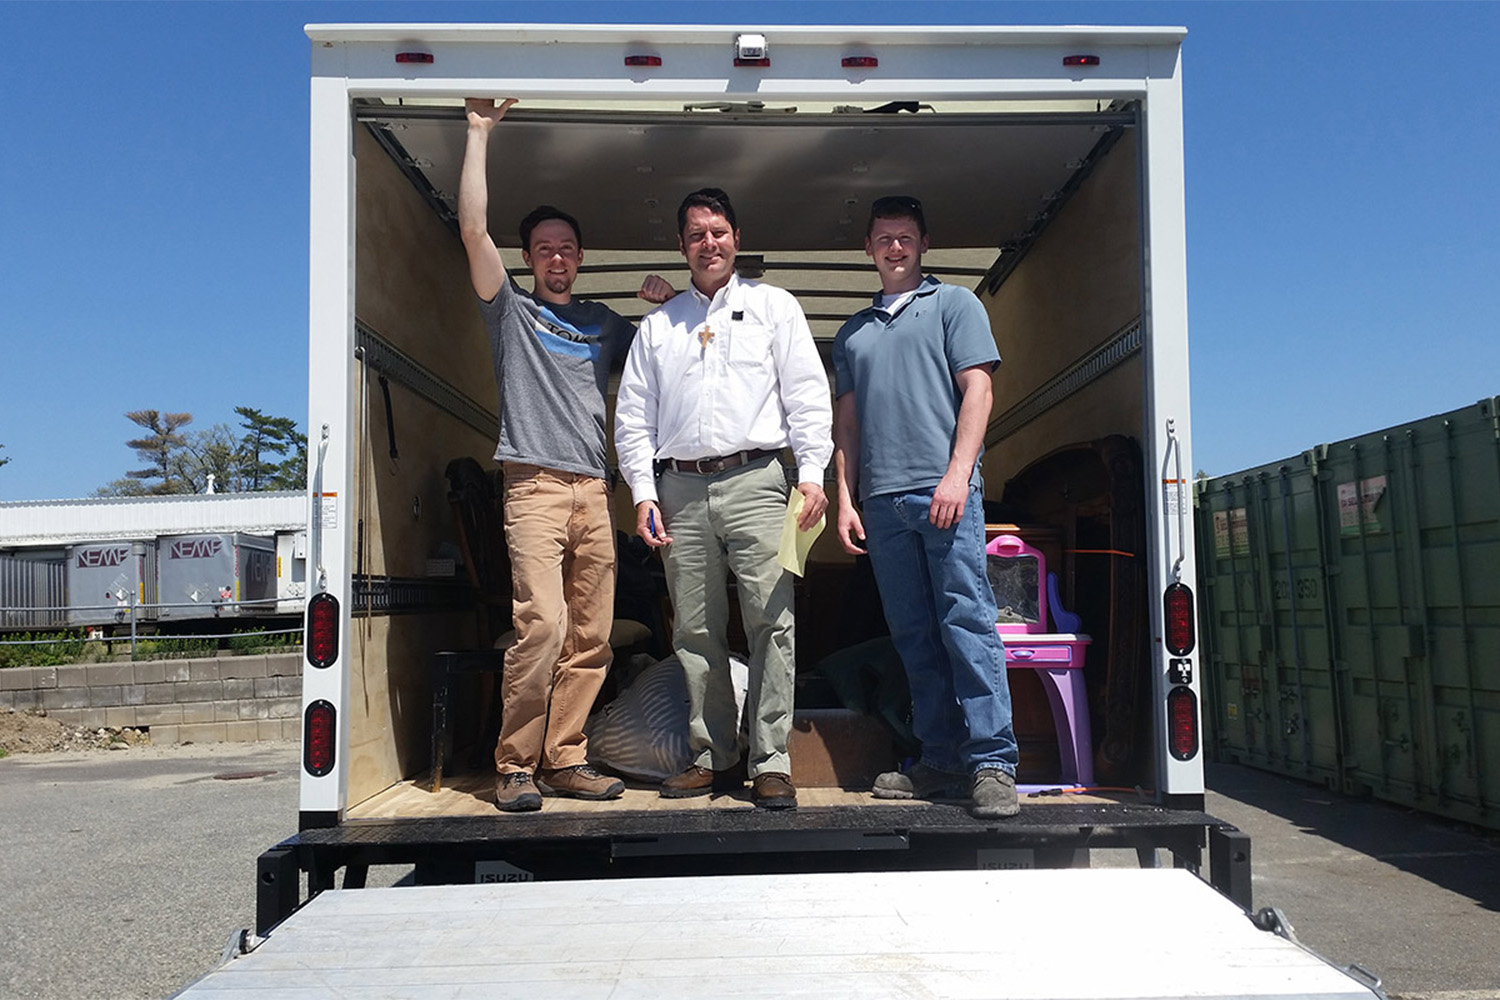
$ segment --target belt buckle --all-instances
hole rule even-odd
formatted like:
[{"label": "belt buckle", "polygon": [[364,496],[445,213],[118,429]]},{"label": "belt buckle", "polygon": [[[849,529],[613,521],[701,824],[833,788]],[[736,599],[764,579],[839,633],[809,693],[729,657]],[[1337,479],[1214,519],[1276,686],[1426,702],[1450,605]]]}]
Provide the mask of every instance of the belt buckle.
[{"label": "belt buckle", "polygon": [[[700,475],[711,475],[719,471],[716,467],[718,461],[711,459],[707,460],[703,459],[698,459],[693,461],[694,471]],[[707,462],[707,468],[704,467]]]}]

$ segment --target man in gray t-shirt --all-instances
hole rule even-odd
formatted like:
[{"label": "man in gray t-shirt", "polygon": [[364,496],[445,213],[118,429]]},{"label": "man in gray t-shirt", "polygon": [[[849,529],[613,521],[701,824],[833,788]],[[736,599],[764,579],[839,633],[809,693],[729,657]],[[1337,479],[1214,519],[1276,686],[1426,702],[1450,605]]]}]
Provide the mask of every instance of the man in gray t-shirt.
[{"label": "man in gray t-shirt", "polygon": [[[615,545],[606,470],[605,397],[610,363],[626,353],[634,333],[632,325],[602,304],[574,299],[571,291],[584,255],[578,221],[552,206],[540,206],[521,220],[522,257],[535,279],[531,294],[512,282],[488,229],[487,147],[491,131],[516,101],[466,100],[468,127],[458,198],[460,230],[493,353],[501,423],[495,457],[505,467],[504,516],[512,570],[516,643],[504,654],[501,733],[496,748],[496,805],[503,811],[539,810],[542,792],[591,799],[617,798],[624,784],[588,766],[583,727],[610,665],[615,573]],[[643,285],[640,296],[657,304],[674,294],[668,283],[653,275]]]},{"label": "man in gray t-shirt", "polygon": [[987,576],[979,460],[992,403],[992,372],[1000,361],[986,312],[972,291],[922,276],[921,259],[929,244],[923,208],[914,197],[887,197],[873,202],[865,246],[883,283],[871,306],[853,315],[837,333],[832,356],[835,373],[834,462],[838,488],[837,534],[849,554],[869,554],[893,641],[908,676],[913,699],[913,731],[922,744],[921,758],[909,771],[880,774],[872,791],[879,798],[971,797],[971,812],[980,819],[1013,816],[1019,809],[1014,779],[1018,759],[1002,643],[995,628],[996,609]]}]

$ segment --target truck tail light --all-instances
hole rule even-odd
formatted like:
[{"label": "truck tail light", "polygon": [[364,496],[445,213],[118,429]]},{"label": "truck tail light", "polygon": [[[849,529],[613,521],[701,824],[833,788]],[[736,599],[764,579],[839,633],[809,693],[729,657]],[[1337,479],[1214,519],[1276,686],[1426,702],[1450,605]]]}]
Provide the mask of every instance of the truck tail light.
[{"label": "truck tail light", "polygon": [[1193,758],[1197,753],[1199,744],[1197,700],[1191,688],[1184,686],[1173,687],[1167,697],[1168,748],[1174,759],[1185,761]]},{"label": "truck tail light", "polygon": [[1171,655],[1182,657],[1191,652],[1195,644],[1193,597],[1191,589],[1180,583],[1174,583],[1167,588],[1164,599],[1166,646]]},{"label": "truck tail light", "polygon": [[331,594],[324,592],[314,596],[308,603],[306,633],[306,657],[312,666],[320,668],[330,667],[336,660],[338,653],[339,615],[338,601]]},{"label": "truck tail light", "polygon": [[306,771],[314,777],[323,777],[333,770],[335,760],[336,734],[336,711],[333,705],[325,700],[317,700],[310,704],[304,714],[304,766]]},{"label": "truck tail light", "polygon": [[1069,67],[1092,66],[1098,66],[1100,63],[1100,58],[1096,55],[1090,55],[1080,54],[1078,55],[1071,55],[1063,57],[1063,65]]},{"label": "truck tail light", "polygon": [[878,58],[873,56],[851,56],[842,58],[841,64],[843,68],[878,68]]},{"label": "truck tail light", "polygon": [[624,65],[631,67],[658,67],[662,66],[662,60],[660,56],[650,55],[628,55],[624,57]]},{"label": "truck tail light", "polygon": [[434,61],[434,57],[430,52],[416,51],[406,51],[396,53],[395,60],[398,64],[432,64]]}]

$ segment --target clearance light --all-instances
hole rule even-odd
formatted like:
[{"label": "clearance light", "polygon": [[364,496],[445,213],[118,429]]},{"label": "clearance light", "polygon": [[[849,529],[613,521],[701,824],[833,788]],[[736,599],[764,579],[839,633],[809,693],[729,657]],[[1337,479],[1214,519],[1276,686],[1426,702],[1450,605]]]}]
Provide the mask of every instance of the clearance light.
[{"label": "clearance light", "polygon": [[333,770],[335,758],[336,714],[333,704],[325,700],[318,700],[309,705],[305,713],[304,726],[304,768],[313,777],[324,777]]},{"label": "clearance light", "polygon": [[432,64],[435,60],[431,53],[418,51],[396,52],[395,61],[399,64]]},{"label": "clearance light", "polygon": [[1100,65],[1100,58],[1096,55],[1070,55],[1063,58],[1063,66],[1074,67],[1084,66],[1091,67]]},{"label": "clearance light", "polygon": [[329,667],[336,661],[338,653],[339,613],[338,601],[330,594],[325,592],[314,596],[308,603],[305,643],[308,662],[314,667],[323,668]]},{"label": "clearance light", "polygon": [[841,64],[843,68],[874,68],[878,67],[878,58],[871,56],[851,56],[842,58]]},{"label": "clearance light", "polygon": [[1190,760],[1197,754],[1199,744],[1197,702],[1191,687],[1179,686],[1173,688],[1167,695],[1168,748],[1174,759],[1183,761]]},{"label": "clearance light", "polygon": [[662,64],[662,57],[650,55],[629,55],[624,58],[624,65],[628,67],[660,67]]},{"label": "clearance light", "polygon": [[1166,647],[1173,656],[1184,657],[1191,652],[1195,644],[1193,605],[1192,591],[1185,584],[1175,583],[1167,588],[1164,600],[1165,617]]}]

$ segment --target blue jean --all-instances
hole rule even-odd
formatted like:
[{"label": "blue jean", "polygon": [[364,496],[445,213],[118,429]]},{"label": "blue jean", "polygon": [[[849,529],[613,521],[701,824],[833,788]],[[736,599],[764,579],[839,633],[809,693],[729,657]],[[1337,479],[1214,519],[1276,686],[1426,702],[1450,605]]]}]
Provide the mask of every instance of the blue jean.
[{"label": "blue jean", "polygon": [[938,529],[928,519],[932,490],[869,497],[862,506],[866,541],[892,638],[907,673],[913,700],[913,731],[922,744],[921,763],[940,771],[969,775],[983,768],[999,768],[1014,776],[1018,760],[1002,641],[995,628],[996,608],[986,573],[982,500],[977,488],[971,488],[962,517],[951,529]]}]

